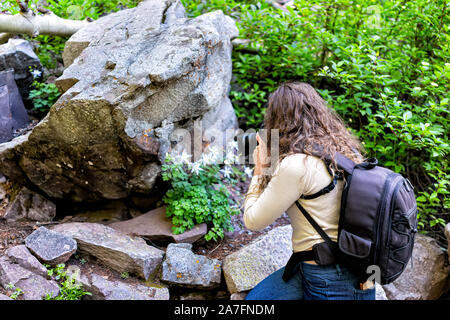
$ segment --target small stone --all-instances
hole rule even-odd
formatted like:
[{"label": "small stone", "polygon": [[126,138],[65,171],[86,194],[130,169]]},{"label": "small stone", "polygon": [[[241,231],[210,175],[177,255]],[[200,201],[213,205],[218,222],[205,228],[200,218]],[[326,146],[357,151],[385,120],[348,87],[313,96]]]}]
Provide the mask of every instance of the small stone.
[{"label": "small stone", "polygon": [[216,259],[210,259],[201,255],[197,255],[192,252],[192,244],[188,243],[184,243],[176,244],[172,243],[167,247],[165,260],[163,261],[162,268],[162,276],[161,280],[171,284],[175,284],[190,287],[201,287],[210,288],[218,286],[221,280],[221,262]]},{"label": "small stone", "polygon": [[55,265],[63,263],[69,259],[71,255],[75,253],[77,249],[77,244],[74,239],[61,233],[50,230],[44,227],[41,227],[36,230],[25,239],[25,245],[36,257],[42,261],[51,265]]},{"label": "small stone", "polygon": [[241,292],[239,293],[235,293],[231,294],[230,299],[231,300],[245,300],[245,298],[247,295],[247,293]]}]

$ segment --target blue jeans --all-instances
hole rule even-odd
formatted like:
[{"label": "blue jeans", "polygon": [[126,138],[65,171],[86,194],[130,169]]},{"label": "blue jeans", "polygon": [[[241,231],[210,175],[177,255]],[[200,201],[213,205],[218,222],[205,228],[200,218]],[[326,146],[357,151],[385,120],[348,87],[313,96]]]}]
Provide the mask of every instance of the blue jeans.
[{"label": "blue jeans", "polygon": [[375,300],[375,288],[364,290],[359,290],[359,279],[345,268],[337,265],[326,266],[322,266],[300,262],[293,276],[288,282],[284,282],[282,278],[284,267],[273,273],[263,280],[249,292],[245,300]]}]

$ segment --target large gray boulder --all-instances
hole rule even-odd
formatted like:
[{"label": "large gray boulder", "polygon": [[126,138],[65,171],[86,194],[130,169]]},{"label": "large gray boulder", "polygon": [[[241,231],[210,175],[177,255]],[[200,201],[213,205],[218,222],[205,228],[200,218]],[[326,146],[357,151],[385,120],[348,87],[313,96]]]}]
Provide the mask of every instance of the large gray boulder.
[{"label": "large gray boulder", "polygon": [[446,262],[446,258],[445,253],[434,239],[430,237],[419,234],[416,236],[412,258],[414,263],[409,263],[400,277],[393,282],[383,287],[389,300],[434,300],[439,298],[448,288],[450,268]]},{"label": "large gray boulder", "polygon": [[275,271],[285,266],[292,253],[292,227],[289,225],[275,228],[258,238],[248,245],[226,257],[223,263],[223,271],[228,289],[231,294],[252,289],[261,281]]},{"label": "large gray boulder", "polygon": [[[69,66],[55,83],[64,93],[51,109],[49,113],[31,132],[0,145],[0,171],[9,178],[23,184],[32,183],[49,197],[68,199],[74,201],[92,201],[124,198],[133,194],[147,194],[152,191],[157,177],[160,173],[160,164],[170,147],[176,148],[182,143],[171,135],[182,129],[192,133],[196,127],[221,133],[238,125],[228,94],[232,68],[231,59],[232,44],[230,40],[239,34],[233,20],[219,11],[208,13],[193,19],[183,18],[183,11],[178,0],[147,0],[139,4],[136,8],[124,10],[99,19],[73,35],[66,48],[65,61]],[[214,138],[204,134],[205,144]]]},{"label": "large gray boulder", "polygon": [[21,96],[26,100],[28,96],[31,86],[34,80],[32,73],[33,69],[41,73],[43,69],[40,60],[34,52],[30,43],[23,39],[14,39],[10,38],[7,43],[0,45],[0,71],[4,71],[10,69],[14,69],[14,79],[18,87]]},{"label": "large gray boulder", "polygon": [[14,79],[14,71],[12,69],[5,71],[0,71],[0,143],[2,143],[10,140],[14,137],[16,130],[26,127],[29,122],[29,118],[21,97],[20,95]]},{"label": "large gray boulder", "polygon": [[66,223],[54,226],[52,230],[73,238],[77,241],[78,250],[82,253],[85,253],[95,257],[105,265],[110,268],[120,273],[125,272],[133,273],[147,280],[150,276],[161,263],[164,255],[164,251],[148,245],[142,238],[136,237],[131,237],[102,224],[92,223],[75,222],[71,223]]}]

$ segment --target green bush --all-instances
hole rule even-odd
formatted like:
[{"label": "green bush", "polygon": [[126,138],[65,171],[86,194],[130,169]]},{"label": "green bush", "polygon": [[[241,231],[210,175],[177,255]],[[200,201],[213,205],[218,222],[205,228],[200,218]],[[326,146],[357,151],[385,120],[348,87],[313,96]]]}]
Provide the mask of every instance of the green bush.
[{"label": "green bush", "polygon": [[[232,185],[242,178],[243,172],[233,165],[235,158],[233,153],[228,153],[224,162],[222,157],[218,151],[213,150],[209,153],[203,154],[201,159],[194,163],[190,162],[190,156],[184,153],[180,157],[166,156],[165,163],[162,167],[162,179],[170,183],[170,187],[163,199],[167,206],[166,215],[172,218],[174,234],[179,234],[191,229],[197,224],[205,223],[210,227],[208,232],[205,236],[206,240],[217,240],[224,237],[223,231],[234,231],[230,220],[231,216],[239,213],[240,211],[236,204],[230,200],[230,193],[225,184]],[[222,169],[220,163],[225,163]]]},{"label": "green bush", "polygon": [[248,1],[244,3],[232,0],[182,0],[190,15],[194,17],[202,13],[219,9],[236,19],[241,38],[251,40],[251,44],[246,47],[238,47],[233,50],[233,72],[236,78],[231,95],[238,118],[245,119],[244,125],[250,127],[259,126],[262,120],[267,97],[281,82],[292,80],[307,82],[315,86],[334,109],[341,115],[357,136],[361,137],[369,156],[376,156],[383,165],[407,176],[415,186],[419,210],[419,225],[423,231],[449,221],[449,190],[448,156],[449,148],[448,133],[449,105],[448,86],[450,74],[449,51],[449,25],[448,4],[445,0],[390,1],[348,0],[333,1],[307,0],[294,1],[295,5],[286,12],[276,8],[267,1]]},{"label": "green bush", "polygon": [[49,83],[34,81],[33,84],[33,88],[29,94],[29,98],[33,100],[33,109],[43,113],[46,113],[59,97],[60,93],[58,89],[54,83]]}]

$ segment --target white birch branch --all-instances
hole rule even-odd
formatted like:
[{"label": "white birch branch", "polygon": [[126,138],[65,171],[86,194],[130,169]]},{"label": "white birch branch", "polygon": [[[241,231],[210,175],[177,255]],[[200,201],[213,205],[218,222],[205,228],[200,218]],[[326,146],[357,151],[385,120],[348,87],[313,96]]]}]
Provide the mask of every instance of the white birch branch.
[{"label": "white birch branch", "polygon": [[51,13],[49,13],[42,15],[36,15],[31,11],[27,11],[29,12],[12,15],[6,14],[0,14],[0,32],[15,34],[27,34],[32,36],[36,36],[40,34],[47,35],[70,36],[89,23],[87,20],[73,20],[63,19]]}]

